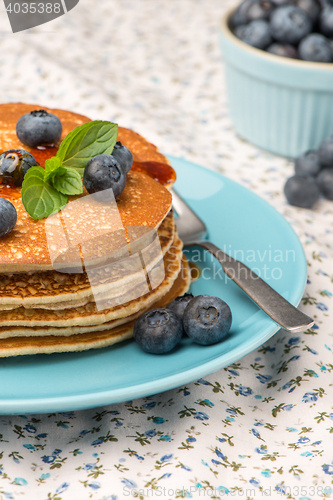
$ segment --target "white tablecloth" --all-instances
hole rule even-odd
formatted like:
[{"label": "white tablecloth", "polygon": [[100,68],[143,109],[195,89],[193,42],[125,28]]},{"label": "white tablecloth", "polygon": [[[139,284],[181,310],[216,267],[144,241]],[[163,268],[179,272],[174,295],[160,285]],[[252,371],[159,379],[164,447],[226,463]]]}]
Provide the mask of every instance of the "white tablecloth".
[{"label": "white tablecloth", "polygon": [[313,211],[288,206],[283,194],[283,184],[294,168],[289,161],[258,150],[235,135],[228,116],[223,70],[218,41],[219,19],[232,2],[221,0],[81,0],[78,6],[65,16],[39,28],[12,35],[3,7],[0,19],[0,78],[1,102],[21,101],[68,109],[99,119],[109,119],[139,132],[166,153],[181,157],[222,173],[244,185],[273,205],[290,222],[303,244],[308,261],[308,282],[300,308],[316,320],[314,329],[293,336],[281,330],[263,346],[232,365],[198,381],[156,396],[96,409],[47,415],[1,416],[0,499],[62,500],[144,498],[269,498],[314,499],[333,496],[333,411],[332,386],[333,356],[333,263],[333,203],[322,199]]}]

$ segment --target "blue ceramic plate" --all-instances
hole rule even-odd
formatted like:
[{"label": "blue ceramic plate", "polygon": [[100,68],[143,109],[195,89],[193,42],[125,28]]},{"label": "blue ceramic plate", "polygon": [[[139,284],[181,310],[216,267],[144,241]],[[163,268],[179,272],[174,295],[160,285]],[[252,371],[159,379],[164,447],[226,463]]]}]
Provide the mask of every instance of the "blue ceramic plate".
[{"label": "blue ceramic plate", "polygon": [[[0,414],[52,412],[83,409],[121,402],[165,391],[195,380],[235,362],[270,338],[278,329],[277,325],[263,312],[230,280],[226,280],[217,263],[211,256],[195,248],[188,255],[201,264],[202,274],[199,280],[192,285],[193,294],[210,294],[219,296],[230,305],[233,316],[233,324],[229,336],[221,343],[204,347],[195,344],[185,337],[179,347],[170,354],[156,356],[143,353],[133,340],[108,348],[77,353],[27,356],[0,359]],[[292,304],[297,305],[302,297],[306,281],[306,261],[302,247],[296,235],[287,222],[267,203],[240,185],[218,174],[180,159],[170,158],[178,176],[176,186],[179,192],[206,223],[213,242],[253,268]]]}]

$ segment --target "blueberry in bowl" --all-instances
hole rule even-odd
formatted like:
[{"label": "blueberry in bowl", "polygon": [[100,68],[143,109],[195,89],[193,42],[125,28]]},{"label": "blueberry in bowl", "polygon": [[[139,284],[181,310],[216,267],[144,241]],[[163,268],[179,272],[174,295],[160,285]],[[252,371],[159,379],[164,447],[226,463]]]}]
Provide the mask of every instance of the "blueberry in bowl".
[{"label": "blueberry in bowl", "polygon": [[270,20],[270,26],[271,35],[277,42],[297,45],[306,35],[307,35],[312,31],[312,22],[307,13],[295,6],[288,5],[286,6],[282,6],[273,11]]},{"label": "blueberry in bowl", "polygon": [[320,14],[319,23],[319,31],[324,35],[329,38],[333,38],[333,5],[329,4],[324,7]]},{"label": "blueberry in bowl", "polygon": [[[290,158],[296,158],[306,151],[315,150],[326,136],[333,133],[333,114],[330,109],[333,98],[333,61],[331,57],[333,35],[328,37],[328,28],[321,30],[320,20],[326,7],[317,0],[273,0],[270,15],[257,20],[266,25],[265,30],[272,40],[269,46],[259,40],[249,37],[247,29],[255,21],[246,19],[250,4],[230,10],[223,18],[220,33],[220,41],[224,61],[229,112],[236,132],[240,137],[267,151]],[[240,11],[244,14],[243,21],[239,15]]]},{"label": "blueberry in bowl", "polygon": [[271,1],[267,0],[244,0],[238,7],[235,12],[233,16],[233,26],[235,27],[247,24],[252,21],[261,19],[268,20],[273,10],[274,6]]},{"label": "blueberry in bowl", "polygon": [[318,19],[321,9],[321,4],[316,0],[295,0],[297,1],[292,1],[291,4],[297,6],[307,14],[313,23],[315,23]]},{"label": "blueberry in bowl", "polygon": [[40,110],[35,110],[22,116],[18,121],[16,125],[16,132],[17,136],[22,143],[32,148],[51,146],[53,146],[60,140],[62,132],[62,125],[60,120],[57,116],[42,109]]},{"label": "blueberry in bowl", "polygon": [[238,26],[235,30],[235,34],[239,39],[248,44],[259,49],[264,49],[268,47],[272,42],[272,38],[270,32],[269,25],[267,21],[259,19],[260,20],[255,20],[246,25],[242,25]]},{"label": "blueberry in bowl", "polygon": [[289,44],[273,43],[267,48],[267,52],[277,56],[291,58],[295,59],[299,59],[299,54],[296,48],[293,46]]},{"label": "blueberry in bowl", "polygon": [[320,34],[316,33],[312,33],[307,36],[300,42],[299,47],[299,54],[301,58],[306,61],[312,61],[325,63],[329,63],[333,62],[333,50],[330,41],[324,36]]}]

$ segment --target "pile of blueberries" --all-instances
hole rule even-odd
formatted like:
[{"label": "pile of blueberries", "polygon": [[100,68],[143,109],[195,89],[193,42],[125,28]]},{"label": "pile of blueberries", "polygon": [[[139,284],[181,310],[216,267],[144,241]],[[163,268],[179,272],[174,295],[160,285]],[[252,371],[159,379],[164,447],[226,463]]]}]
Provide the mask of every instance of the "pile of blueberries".
[{"label": "pile of blueberries", "polygon": [[210,345],[219,342],[226,337],[231,327],[232,320],[232,316],[230,308],[224,301],[217,297],[208,295],[200,295],[195,297],[191,294],[186,294],[176,298],[165,308],[154,309],[146,312],[139,317],[135,323],[133,336],[138,345],[146,352],[154,354],[162,354],[171,351],[180,341],[185,334],[195,342],[201,345]]},{"label": "pile of blueberries", "polygon": [[295,162],[295,175],[288,179],[284,188],[284,192],[289,203],[292,205],[304,208],[310,208],[318,201],[321,196],[333,201],[333,136],[326,139],[322,142],[317,150],[310,150],[298,157]]},{"label": "pile of blueberries", "polygon": [[333,62],[333,3],[329,0],[244,0],[233,14],[231,21],[233,32],[242,41],[257,48],[279,56],[310,61],[328,63]]}]

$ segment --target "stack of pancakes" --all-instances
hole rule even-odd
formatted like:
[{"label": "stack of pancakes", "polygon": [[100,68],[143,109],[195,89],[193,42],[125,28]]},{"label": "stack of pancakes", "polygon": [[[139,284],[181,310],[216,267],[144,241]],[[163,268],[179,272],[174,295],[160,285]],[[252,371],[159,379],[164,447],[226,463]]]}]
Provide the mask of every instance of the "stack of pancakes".
[{"label": "stack of pancakes", "polygon": [[[186,292],[191,284],[188,263],[182,253],[182,243],[177,235],[171,206],[172,198],[167,188],[149,176],[149,164],[163,170],[167,187],[171,186],[174,174],[165,157],[151,144],[137,134],[127,129],[120,128],[118,139],[131,150],[135,163],[127,178],[126,187],[116,203],[117,214],[99,205],[96,212],[91,205],[82,205],[90,196],[73,197],[62,212],[48,219],[34,220],[26,213],[21,200],[20,189],[0,186],[0,197],[7,197],[16,207],[18,218],[16,226],[10,234],[0,239],[0,356],[76,351],[109,346],[131,337],[136,318],[149,309],[165,306],[176,297]],[[15,125],[22,115],[41,106],[18,104],[0,105],[0,152],[15,148],[29,150],[42,166],[47,158],[55,155],[56,148],[41,150],[28,148],[21,144],[15,133]],[[86,117],[65,111],[45,109],[59,116],[63,126],[63,138],[75,127],[89,121]],[[58,224],[66,233],[66,241],[70,243],[65,253],[53,249],[59,244],[61,232],[54,232]],[[81,207],[79,215],[75,209]]]}]

